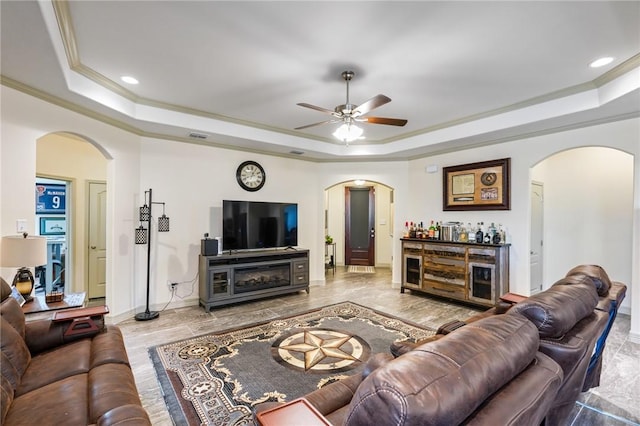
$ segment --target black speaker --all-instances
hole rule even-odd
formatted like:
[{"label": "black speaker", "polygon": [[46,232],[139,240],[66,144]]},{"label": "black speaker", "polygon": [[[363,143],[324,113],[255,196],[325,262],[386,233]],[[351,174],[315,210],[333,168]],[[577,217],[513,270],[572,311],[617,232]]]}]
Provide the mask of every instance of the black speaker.
[{"label": "black speaker", "polygon": [[201,254],[205,256],[217,256],[218,254],[218,241],[215,239],[210,239],[206,238],[208,239],[202,239],[201,242]]}]

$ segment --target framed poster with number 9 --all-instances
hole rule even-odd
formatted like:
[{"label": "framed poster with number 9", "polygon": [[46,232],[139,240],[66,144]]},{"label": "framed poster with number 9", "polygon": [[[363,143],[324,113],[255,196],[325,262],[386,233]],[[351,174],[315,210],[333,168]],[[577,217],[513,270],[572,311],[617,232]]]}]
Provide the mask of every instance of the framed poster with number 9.
[{"label": "framed poster with number 9", "polygon": [[36,204],[36,214],[65,214],[66,196],[66,184],[36,183],[35,192]]}]

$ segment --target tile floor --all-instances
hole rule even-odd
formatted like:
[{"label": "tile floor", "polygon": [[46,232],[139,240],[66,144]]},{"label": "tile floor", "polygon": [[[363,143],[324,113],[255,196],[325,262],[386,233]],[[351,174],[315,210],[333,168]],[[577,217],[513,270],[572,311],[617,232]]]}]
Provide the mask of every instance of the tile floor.
[{"label": "tile floor", "polygon": [[[304,292],[214,309],[209,313],[196,306],[162,311],[158,319],[146,322],[137,322],[132,318],[119,323],[124,335],[129,356],[143,405],[148,412],[154,425],[173,425],[171,415],[167,410],[148,353],[149,347],[198,335],[267,320],[342,301],[352,301],[435,329],[443,323],[453,319],[463,319],[478,311],[472,308],[407,292],[402,295],[398,289],[391,288],[391,275],[389,270],[377,268],[376,274],[347,273],[345,267],[338,267],[335,275],[328,271],[325,285],[311,287],[309,295]],[[640,425],[640,345],[629,342],[627,338],[630,325],[629,316],[619,315],[610,334],[604,354],[605,358],[601,386],[583,394],[576,406],[572,421],[566,426],[599,425]]]}]

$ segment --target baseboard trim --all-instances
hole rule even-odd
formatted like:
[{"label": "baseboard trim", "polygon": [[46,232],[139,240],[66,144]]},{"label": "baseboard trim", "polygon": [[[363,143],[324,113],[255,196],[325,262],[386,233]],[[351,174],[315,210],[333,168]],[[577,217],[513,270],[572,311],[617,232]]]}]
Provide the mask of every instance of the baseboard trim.
[{"label": "baseboard trim", "polygon": [[635,333],[629,332],[628,337],[628,341],[634,343],[640,344],[640,335],[639,333]]}]

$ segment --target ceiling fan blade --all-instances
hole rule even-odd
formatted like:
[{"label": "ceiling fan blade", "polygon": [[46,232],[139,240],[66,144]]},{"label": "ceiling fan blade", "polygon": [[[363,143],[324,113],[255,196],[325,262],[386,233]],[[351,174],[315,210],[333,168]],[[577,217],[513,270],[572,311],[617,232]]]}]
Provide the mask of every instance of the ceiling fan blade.
[{"label": "ceiling fan blade", "polygon": [[298,127],[297,127],[293,130],[300,130],[308,128],[325,124],[328,124],[340,122],[343,121],[340,119],[335,119],[331,120],[328,120],[311,124],[306,125]]},{"label": "ceiling fan blade", "polygon": [[372,110],[385,104],[392,100],[388,97],[382,94],[378,94],[357,107],[352,113],[352,117],[357,117],[365,114]]},{"label": "ceiling fan blade", "polygon": [[315,110],[337,116],[337,113],[333,110],[321,107],[306,103],[297,103],[297,105]]},{"label": "ceiling fan blade", "polygon": [[377,124],[381,124],[397,126],[403,126],[407,123],[406,119],[387,118],[383,117],[359,117],[356,121],[363,121],[368,123]]}]

